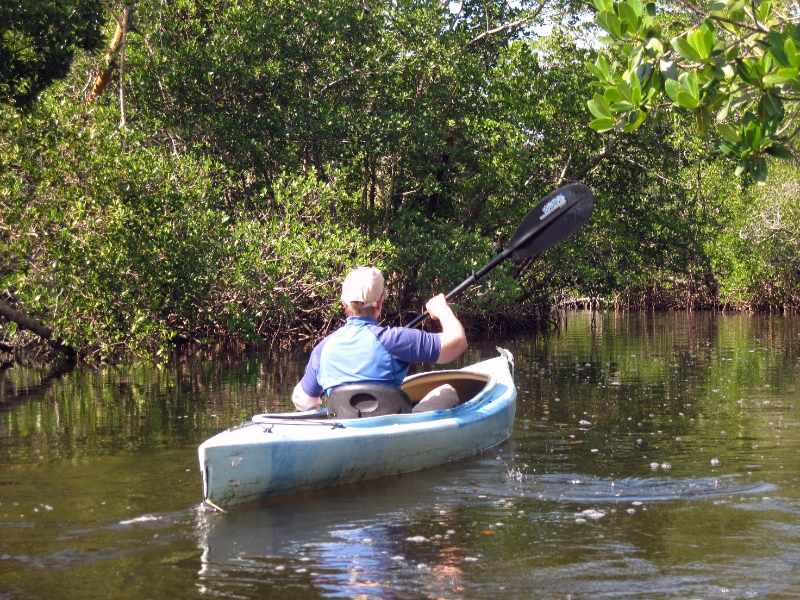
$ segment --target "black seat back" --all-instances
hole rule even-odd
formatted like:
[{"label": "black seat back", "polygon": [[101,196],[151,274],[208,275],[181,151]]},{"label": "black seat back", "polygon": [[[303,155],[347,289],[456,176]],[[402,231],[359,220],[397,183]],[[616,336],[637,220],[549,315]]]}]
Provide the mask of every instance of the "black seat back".
[{"label": "black seat back", "polygon": [[401,389],[386,385],[367,383],[358,383],[339,386],[333,389],[329,395],[327,405],[329,417],[341,419],[359,418],[411,413],[412,409],[412,404],[408,395]]}]

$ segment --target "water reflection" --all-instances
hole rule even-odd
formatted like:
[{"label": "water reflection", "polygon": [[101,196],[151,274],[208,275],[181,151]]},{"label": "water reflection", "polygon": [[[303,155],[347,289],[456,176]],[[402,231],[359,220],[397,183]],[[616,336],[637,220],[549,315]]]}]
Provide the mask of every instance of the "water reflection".
[{"label": "water reflection", "polygon": [[664,596],[715,597],[790,596],[800,582],[795,566],[800,563],[800,436],[797,394],[800,381],[800,320],[792,317],[694,314],[635,315],[570,315],[556,335],[473,342],[462,365],[495,355],[495,345],[507,346],[516,356],[519,400],[512,440],[476,457],[420,473],[278,499],[221,514],[196,507],[201,492],[195,450],[201,440],[254,414],[285,409],[306,357],[285,355],[225,361],[187,360],[161,368],[78,368],[59,377],[16,368],[0,373],[0,597],[59,596],[64,589],[80,590],[82,596],[124,598],[194,596],[298,598],[318,597],[421,598]]}]

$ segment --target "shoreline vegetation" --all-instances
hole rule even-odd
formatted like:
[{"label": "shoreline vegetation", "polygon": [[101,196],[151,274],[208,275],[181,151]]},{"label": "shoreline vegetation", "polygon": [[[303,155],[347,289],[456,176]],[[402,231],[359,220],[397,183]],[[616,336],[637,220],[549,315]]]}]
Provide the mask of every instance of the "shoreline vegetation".
[{"label": "shoreline vegetation", "polygon": [[[60,360],[72,353],[82,361],[163,360],[179,346],[226,351],[255,347],[288,348],[312,342],[339,324],[338,294],[342,273],[357,265],[376,265],[386,274],[388,323],[407,323],[431,295],[449,290],[501,250],[528,210],[554,189],[577,180],[592,188],[596,209],[586,228],[534,259],[505,263],[458,299],[454,307],[471,335],[555,326],[558,308],[790,311],[800,309],[800,162],[769,158],[769,178],[763,186],[724,157],[712,137],[698,137],[694,113],[672,105],[654,112],[635,131],[600,134],[589,126],[594,74],[584,64],[598,61],[598,50],[584,42],[598,30],[582,18],[585,7],[563,2],[362,2],[226,1],[121,4],[71,0],[21,0],[12,7],[21,14],[5,20],[4,50],[17,57],[0,79],[0,364]],[[663,28],[691,26],[696,15],[674,14]],[[790,123],[797,107],[780,105]]]}]

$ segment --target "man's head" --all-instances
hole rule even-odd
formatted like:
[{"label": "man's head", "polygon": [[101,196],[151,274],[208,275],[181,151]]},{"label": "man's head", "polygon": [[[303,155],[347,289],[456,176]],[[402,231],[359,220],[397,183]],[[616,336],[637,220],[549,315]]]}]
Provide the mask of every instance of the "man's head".
[{"label": "man's head", "polygon": [[343,282],[341,299],[344,305],[347,316],[360,316],[376,318],[379,316],[384,297],[384,279],[382,273],[374,267],[359,267],[348,274]]}]

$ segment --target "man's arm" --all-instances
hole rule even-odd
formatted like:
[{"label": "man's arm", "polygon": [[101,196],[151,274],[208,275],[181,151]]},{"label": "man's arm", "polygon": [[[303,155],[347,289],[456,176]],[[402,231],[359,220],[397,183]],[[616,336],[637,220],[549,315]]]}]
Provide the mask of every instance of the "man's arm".
[{"label": "man's arm", "polygon": [[468,345],[463,327],[450,308],[443,294],[439,294],[430,300],[426,305],[426,309],[432,318],[440,321],[443,331],[439,334],[441,343],[439,357],[435,363],[440,364],[445,364],[457,358],[467,349]]},{"label": "man's arm", "polygon": [[303,411],[310,410],[320,405],[321,405],[321,397],[308,396],[302,388],[301,383],[298,383],[295,387],[292,394],[292,401],[297,411]]}]

